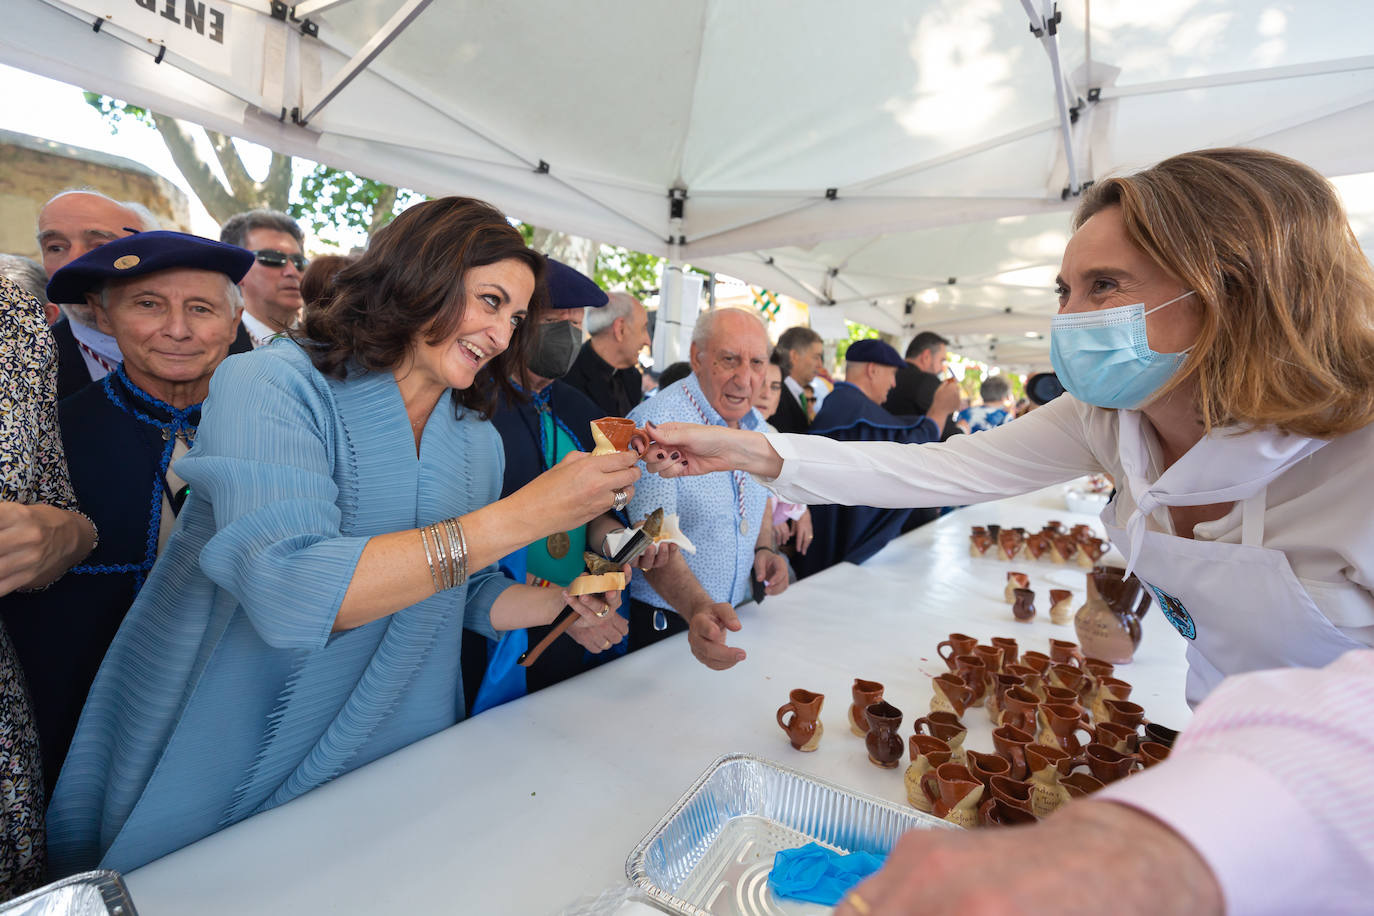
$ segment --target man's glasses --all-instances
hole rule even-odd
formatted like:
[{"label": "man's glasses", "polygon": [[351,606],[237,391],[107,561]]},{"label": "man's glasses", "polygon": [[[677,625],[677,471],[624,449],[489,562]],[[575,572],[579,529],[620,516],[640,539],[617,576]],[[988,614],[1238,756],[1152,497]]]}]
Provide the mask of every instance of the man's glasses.
[{"label": "man's glasses", "polygon": [[283,267],[290,261],[299,271],[304,271],[309,262],[305,256],[298,253],[288,254],[280,251],[268,249],[254,251],[255,258],[258,263],[268,267],[278,268]]}]

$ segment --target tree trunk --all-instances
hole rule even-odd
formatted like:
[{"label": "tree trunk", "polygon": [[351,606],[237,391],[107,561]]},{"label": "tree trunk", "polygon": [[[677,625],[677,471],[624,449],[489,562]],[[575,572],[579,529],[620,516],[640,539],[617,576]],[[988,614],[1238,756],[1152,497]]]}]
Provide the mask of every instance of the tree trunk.
[{"label": "tree trunk", "polygon": [[381,228],[390,221],[397,197],[397,190],[395,186],[387,185],[380,190],[378,198],[373,207],[367,232],[370,239],[380,227]]},{"label": "tree trunk", "polygon": [[242,208],[209,166],[197,154],[192,136],[180,121],[152,112],[152,117],[176,165],[208,212],[216,221],[222,223]]}]

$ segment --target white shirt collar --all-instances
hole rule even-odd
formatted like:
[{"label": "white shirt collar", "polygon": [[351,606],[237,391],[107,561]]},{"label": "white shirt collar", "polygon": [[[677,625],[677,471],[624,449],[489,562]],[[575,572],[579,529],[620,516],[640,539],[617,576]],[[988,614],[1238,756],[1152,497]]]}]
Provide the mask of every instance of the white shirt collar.
[{"label": "white shirt collar", "polygon": [[803,391],[810,395],[811,392],[803,387],[800,383],[788,374],[784,379],[784,383],[788,389],[800,403]]},{"label": "white shirt collar", "polygon": [[255,349],[265,345],[282,332],[277,331],[252,315],[245,308],[241,313],[241,319],[251,338]]}]

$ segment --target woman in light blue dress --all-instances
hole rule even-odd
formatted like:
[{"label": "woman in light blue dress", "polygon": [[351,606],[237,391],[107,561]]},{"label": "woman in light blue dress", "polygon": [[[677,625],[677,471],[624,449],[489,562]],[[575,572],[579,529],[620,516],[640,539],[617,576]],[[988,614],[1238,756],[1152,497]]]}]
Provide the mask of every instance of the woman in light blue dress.
[{"label": "woman in light blue dress", "polygon": [[486,418],[498,392],[523,361],[527,342],[524,321],[544,307],[542,259],[496,209],[471,199],[447,198],[415,205],[375,236],[369,251],[335,278],[336,296],[307,317],[303,335],[225,361],[213,379],[194,448],[176,467],[192,491],[179,525],[116,637],[90,693],[49,810],[49,848],[57,874],[96,866],[133,869],[464,719],[459,648],[464,627],[485,634],[551,622],[567,601],[583,615],[569,633],[594,652],[618,643],[625,630],[617,593],[570,599],[560,591],[516,585],[496,571],[496,559],[536,539],[579,525],[626,499],[638,474],[634,454],[574,457],[499,502],[504,457],[500,439]]}]

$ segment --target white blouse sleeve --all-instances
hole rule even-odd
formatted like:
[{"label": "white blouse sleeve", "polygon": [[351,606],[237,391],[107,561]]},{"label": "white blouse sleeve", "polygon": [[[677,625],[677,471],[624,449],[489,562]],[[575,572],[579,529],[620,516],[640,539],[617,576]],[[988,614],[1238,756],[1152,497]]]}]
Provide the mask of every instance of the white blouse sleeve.
[{"label": "white blouse sleeve", "polygon": [[793,503],[859,505],[887,508],[923,507],[966,504],[1016,495],[1106,470],[1100,456],[1104,449],[1115,449],[1114,412],[1092,408],[1065,394],[1049,404],[1000,427],[970,435],[960,435],[943,442],[912,445],[884,442],[846,442],[813,435],[768,434],[767,439],[783,460],[783,468],[777,479],[755,478],[781,498]]}]

